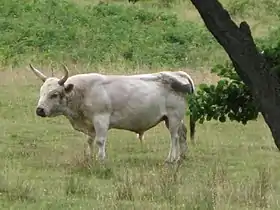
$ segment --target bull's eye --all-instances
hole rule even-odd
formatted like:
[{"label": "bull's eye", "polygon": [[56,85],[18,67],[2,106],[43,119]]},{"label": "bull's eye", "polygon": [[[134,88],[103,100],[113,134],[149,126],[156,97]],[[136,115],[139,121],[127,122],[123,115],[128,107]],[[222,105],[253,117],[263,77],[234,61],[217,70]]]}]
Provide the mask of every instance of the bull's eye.
[{"label": "bull's eye", "polygon": [[59,96],[59,94],[57,93],[55,93],[51,95],[50,98],[53,99],[60,97]]}]

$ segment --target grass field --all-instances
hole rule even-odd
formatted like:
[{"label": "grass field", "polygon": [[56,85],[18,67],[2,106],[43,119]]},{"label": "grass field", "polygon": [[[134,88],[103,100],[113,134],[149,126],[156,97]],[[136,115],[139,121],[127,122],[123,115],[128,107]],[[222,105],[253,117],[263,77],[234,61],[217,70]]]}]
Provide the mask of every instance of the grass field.
[{"label": "grass field", "polygon": [[[162,124],[147,132],[142,145],[133,133],[124,131],[111,130],[107,142],[107,159],[105,165],[101,165],[96,162],[90,167],[83,163],[83,150],[86,137],[72,129],[68,121],[62,117],[51,119],[42,119],[35,116],[35,109],[39,95],[40,81],[29,71],[27,63],[31,62],[50,76],[53,66],[55,75],[61,76],[61,68],[58,62],[67,62],[71,74],[92,71],[105,73],[126,74],[157,71],[164,69],[184,69],[191,74],[196,84],[217,82],[218,78],[210,74],[209,69],[215,64],[227,59],[226,55],[204,26],[193,6],[187,1],[149,1],[133,5],[123,1],[109,2],[109,5],[101,5],[94,7],[95,1],[84,0],[58,1],[54,1],[2,0],[0,4],[0,27],[3,34],[0,43],[1,68],[0,73],[0,127],[0,209],[188,209],[206,210],[211,209],[225,210],[230,209],[280,209],[280,186],[279,175],[280,155],[274,144],[269,130],[261,117],[245,126],[233,122],[223,123],[212,121],[197,125],[196,146],[189,144],[187,159],[179,169],[164,166],[163,162],[169,151],[169,137],[167,131]],[[253,35],[257,38],[265,37],[279,24],[279,20],[276,1],[268,7],[268,1],[260,0],[258,4],[252,0],[222,0],[236,20],[246,19],[252,25]],[[154,15],[162,13],[175,16],[161,16],[161,21]],[[92,3],[93,8],[88,8]]]}]

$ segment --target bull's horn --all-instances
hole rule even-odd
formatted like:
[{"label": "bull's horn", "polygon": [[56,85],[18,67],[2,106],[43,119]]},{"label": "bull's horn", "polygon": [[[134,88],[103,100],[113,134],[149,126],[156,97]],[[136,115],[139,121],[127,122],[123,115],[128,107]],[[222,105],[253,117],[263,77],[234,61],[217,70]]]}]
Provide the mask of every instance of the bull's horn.
[{"label": "bull's horn", "polygon": [[58,82],[59,85],[63,85],[66,81],[68,78],[69,71],[67,67],[63,64],[61,65],[63,65],[64,73],[65,74],[64,77],[61,78]]},{"label": "bull's horn", "polygon": [[39,77],[44,83],[46,81],[47,77],[48,76],[46,76],[41,72],[37,69],[32,66],[32,64],[29,64],[31,69],[37,77]]}]

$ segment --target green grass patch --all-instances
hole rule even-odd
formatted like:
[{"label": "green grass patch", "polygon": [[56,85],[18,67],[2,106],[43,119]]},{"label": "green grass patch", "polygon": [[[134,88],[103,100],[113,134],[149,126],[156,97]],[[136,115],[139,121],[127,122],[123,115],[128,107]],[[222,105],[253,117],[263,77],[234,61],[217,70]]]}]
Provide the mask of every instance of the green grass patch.
[{"label": "green grass patch", "polygon": [[59,61],[64,60],[69,60],[90,63],[126,62],[129,65],[146,65],[154,67],[163,66],[173,66],[180,67],[190,64],[194,65],[211,59],[211,52],[215,51],[218,46],[211,34],[203,27],[189,21],[179,21],[175,15],[164,13],[156,10],[152,12],[136,7],[127,7],[115,4],[100,4],[89,6],[81,7],[77,4],[61,0],[57,1],[53,0],[24,1],[16,0],[4,0],[0,2],[0,28],[2,32],[2,37],[0,41],[0,56],[2,64],[6,64],[11,63],[16,64],[28,58],[35,60],[46,59]]}]

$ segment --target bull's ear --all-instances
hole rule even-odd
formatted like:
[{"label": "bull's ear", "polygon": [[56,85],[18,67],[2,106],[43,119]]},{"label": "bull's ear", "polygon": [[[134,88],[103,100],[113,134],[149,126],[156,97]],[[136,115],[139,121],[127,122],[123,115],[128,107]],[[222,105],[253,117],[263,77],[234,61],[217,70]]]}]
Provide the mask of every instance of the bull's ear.
[{"label": "bull's ear", "polygon": [[65,89],[66,94],[67,93],[70,93],[73,89],[74,88],[74,84],[70,84],[72,83],[68,84],[67,84],[64,89]]}]

